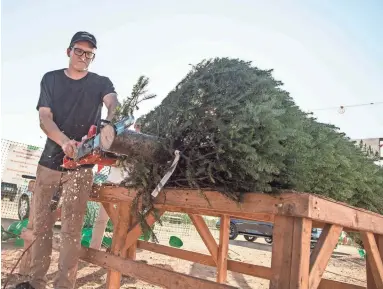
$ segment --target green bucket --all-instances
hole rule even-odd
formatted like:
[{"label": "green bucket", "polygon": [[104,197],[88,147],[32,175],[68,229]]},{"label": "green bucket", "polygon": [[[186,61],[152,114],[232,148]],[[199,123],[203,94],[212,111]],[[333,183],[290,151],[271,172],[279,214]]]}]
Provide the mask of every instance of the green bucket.
[{"label": "green bucket", "polygon": [[149,230],[145,231],[138,239],[140,240],[149,241],[151,233],[150,234]]},{"label": "green bucket", "polygon": [[[85,247],[89,248],[91,243],[92,235],[93,228],[84,228],[82,231],[82,235],[81,244],[84,248]],[[112,242],[112,239],[109,237],[104,236],[102,241],[102,245],[107,248],[111,246]]]},{"label": "green bucket", "polygon": [[88,236],[84,236],[81,241],[81,246],[88,248],[89,248],[91,240],[92,239]]},{"label": "green bucket", "polygon": [[169,240],[169,245],[173,247],[179,248],[183,246],[183,243],[181,239],[175,236],[171,236]]},{"label": "green bucket", "polygon": [[87,236],[91,237],[92,235],[93,228],[85,228],[83,229],[82,230],[82,237]]},{"label": "green bucket", "polygon": [[82,235],[81,244],[84,248],[85,247],[89,248],[92,236],[92,228],[84,228],[82,231]]},{"label": "green bucket", "polygon": [[366,257],[365,250],[363,249],[358,249],[358,252],[361,258],[365,259]]},{"label": "green bucket", "polygon": [[103,246],[107,248],[110,248],[112,244],[112,238],[108,237],[104,237],[102,243]]},{"label": "green bucket", "polygon": [[24,239],[20,238],[18,238],[14,241],[16,242],[14,243],[16,247],[24,247]]},{"label": "green bucket", "polygon": [[27,219],[22,220],[24,221],[17,221],[10,224],[7,230],[8,231],[13,234],[16,235],[20,235],[22,231],[23,228],[27,228],[28,222],[29,220]]}]

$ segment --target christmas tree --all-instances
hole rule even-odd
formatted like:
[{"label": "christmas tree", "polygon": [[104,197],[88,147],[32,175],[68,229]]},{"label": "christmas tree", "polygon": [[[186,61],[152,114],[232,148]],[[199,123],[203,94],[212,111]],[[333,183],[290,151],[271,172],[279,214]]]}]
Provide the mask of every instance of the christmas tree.
[{"label": "christmas tree", "polygon": [[289,94],[282,88],[283,83],[273,78],[271,70],[262,70],[243,60],[224,58],[216,58],[196,64],[182,81],[165,97],[160,105],[139,120],[141,124],[143,133],[156,136],[162,140],[163,152],[150,159],[136,159],[131,165],[130,175],[126,182],[127,186],[137,188],[141,196],[149,202],[151,192],[165,173],[173,157],[174,150],[179,150],[181,154],[179,164],[166,185],[168,187],[188,187],[202,190],[206,188],[218,191],[239,202],[243,192],[256,192],[273,193],[285,189],[318,194],[377,212],[383,213],[383,171],[343,133],[336,127],[318,122],[315,118],[299,109]]}]

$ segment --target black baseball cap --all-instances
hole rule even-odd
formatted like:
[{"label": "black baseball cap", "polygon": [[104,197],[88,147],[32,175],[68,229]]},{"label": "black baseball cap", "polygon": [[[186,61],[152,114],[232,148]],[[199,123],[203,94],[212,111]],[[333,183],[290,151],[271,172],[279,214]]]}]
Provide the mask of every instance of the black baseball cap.
[{"label": "black baseball cap", "polygon": [[83,41],[87,41],[91,43],[94,47],[95,48],[97,48],[97,42],[95,36],[90,33],[84,31],[80,31],[75,34],[74,35],[71,40],[70,45],[71,48],[76,42]]}]

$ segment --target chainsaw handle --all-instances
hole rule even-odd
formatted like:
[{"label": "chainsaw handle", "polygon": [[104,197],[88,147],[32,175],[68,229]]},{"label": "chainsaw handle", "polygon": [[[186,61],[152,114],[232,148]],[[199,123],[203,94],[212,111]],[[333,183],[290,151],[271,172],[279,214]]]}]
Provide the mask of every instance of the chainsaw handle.
[{"label": "chainsaw handle", "polygon": [[97,127],[96,125],[92,125],[89,129],[87,136],[87,138],[90,138],[96,135],[97,133]]},{"label": "chainsaw handle", "polygon": [[97,124],[96,131],[95,135],[100,133],[101,129],[103,128],[105,124],[110,124],[111,122],[112,121],[101,119],[100,119]]}]

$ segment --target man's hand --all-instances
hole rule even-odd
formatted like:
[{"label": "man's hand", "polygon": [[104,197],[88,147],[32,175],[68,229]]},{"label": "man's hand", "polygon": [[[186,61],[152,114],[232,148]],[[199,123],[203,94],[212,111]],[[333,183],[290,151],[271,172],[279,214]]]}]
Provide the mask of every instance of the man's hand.
[{"label": "man's hand", "polygon": [[67,157],[72,158],[74,158],[77,153],[77,142],[74,140],[69,140],[63,143],[65,144],[62,145],[62,149]]}]

